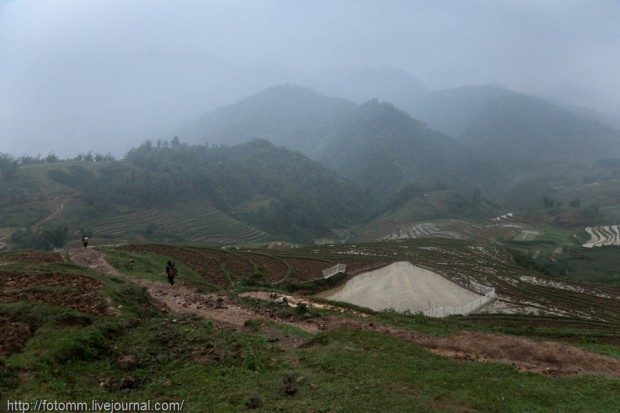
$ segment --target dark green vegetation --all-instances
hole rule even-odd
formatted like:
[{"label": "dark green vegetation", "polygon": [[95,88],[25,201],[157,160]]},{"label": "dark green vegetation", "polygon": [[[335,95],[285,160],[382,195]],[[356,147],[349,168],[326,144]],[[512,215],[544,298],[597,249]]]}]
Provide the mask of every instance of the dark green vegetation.
[{"label": "dark green vegetation", "polygon": [[35,249],[48,251],[57,248],[62,248],[66,243],[69,236],[67,226],[53,226],[34,231],[30,228],[19,230],[12,234],[11,239],[11,243],[16,247],[20,249]]},{"label": "dark green vegetation", "polygon": [[[471,249],[468,243],[449,241],[362,244],[357,246],[306,248],[288,251],[244,250],[225,251],[212,249],[150,245],[105,249],[108,260],[125,275],[119,277],[107,276],[66,263],[61,254],[17,252],[0,254],[0,318],[3,328],[0,357],[0,394],[2,399],[44,398],[62,400],[132,400],[185,401],[185,411],[202,412],[210,409],[239,411],[249,407],[267,410],[308,411],[357,410],[369,411],[529,410],[613,411],[618,402],[618,379],[593,375],[561,377],[519,372],[507,365],[455,360],[432,354],[415,343],[381,333],[343,327],[313,334],[265,320],[252,320],[240,329],[221,328],[206,320],[185,315],[164,313],[130,280],[137,278],[163,282],[162,266],[167,259],[175,258],[185,285],[204,291],[219,291],[232,296],[251,287],[246,281],[261,275],[265,288],[277,292],[316,276],[319,270],[336,262],[346,262],[359,268],[389,259],[410,259],[425,265],[451,260],[461,273],[473,274],[478,261],[484,258],[490,269],[502,269],[507,274],[532,274],[512,264],[501,249]],[[409,315],[366,312],[373,322],[440,337],[465,329],[565,340],[591,350],[618,356],[618,324],[572,317],[483,315],[442,320]],[[572,294],[564,299],[547,289],[529,289],[523,284],[509,291],[509,285],[497,280],[504,290],[515,297],[520,289],[528,300],[538,296],[559,306],[586,309],[595,303],[585,294]],[[295,320],[326,316],[353,317],[324,310],[303,310],[246,300],[246,305],[276,312]],[[598,301],[596,315],[605,317],[606,301]],[[289,282],[277,283],[277,275],[287,274]],[[351,250],[366,251],[368,255],[351,254]],[[292,341],[300,342],[300,347],[285,344]]]},{"label": "dark green vegetation", "polygon": [[356,182],[381,199],[389,199],[403,186],[411,182],[428,186],[433,184],[449,182],[452,189],[463,189],[473,192],[477,185],[486,188],[495,188],[501,177],[497,166],[483,160],[450,137],[432,130],[390,104],[374,100],[361,105],[346,125],[341,128],[321,156],[321,161],[342,175]]},{"label": "dark green vegetation", "polygon": [[584,281],[604,283],[610,283],[611,285],[620,286],[620,270],[618,270],[620,261],[620,248],[611,246],[583,249],[573,251],[562,261],[567,267],[566,273],[569,278]]},{"label": "dark green vegetation", "polygon": [[21,227],[49,221],[65,223],[76,229],[90,227],[98,237],[128,239],[139,237],[172,241],[187,240],[217,243],[253,242],[268,239],[269,235],[302,241],[330,235],[333,228],[344,228],[367,219],[374,205],[363,191],[300,154],[277,148],[266,141],[260,140],[229,148],[186,146],[175,140],[154,145],[148,142],[130,151],[123,161],[86,162],[82,161],[58,162],[20,166],[16,174],[0,195],[0,208],[7,211],[1,219],[0,225],[7,227]]}]

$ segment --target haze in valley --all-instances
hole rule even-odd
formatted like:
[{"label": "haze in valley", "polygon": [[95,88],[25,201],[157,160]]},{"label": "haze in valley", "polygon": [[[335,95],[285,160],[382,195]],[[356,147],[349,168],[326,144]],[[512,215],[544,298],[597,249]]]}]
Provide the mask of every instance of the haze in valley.
[{"label": "haze in valley", "polygon": [[0,2],[0,151],[15,155],[55,153],[63,157],[90,151],[109,152],[122,157],[126,150],[148,138],[170,138],[185,124],[211,110],[233,103],[276,84],[293,83],[360,103],[373,97],[391,101],[398,106],[430,91],[469,85],[490,84],[592,110],[613,124],[620,99],[620,3],[613,1],[405,1],[208,1],[126,1],[12,0]]}]

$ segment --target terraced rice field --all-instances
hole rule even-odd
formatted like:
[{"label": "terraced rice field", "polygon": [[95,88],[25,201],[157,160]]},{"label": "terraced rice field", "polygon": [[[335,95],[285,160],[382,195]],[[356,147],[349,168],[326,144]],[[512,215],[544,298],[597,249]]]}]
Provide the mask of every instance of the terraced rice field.
[{"label": "terraced rice field", "polygon": [[241,214],[251,212],[255,212],[262,208],[269,209],[273,198],[264,196],[259,196],[254,199],[243,203],[233,207],[231,211],[233,215]]},{"label": "terraced rice field", "polygon": [[413,239],[426,238],[440,238],[470,240],[485,240],[493,238],[511,239],[515,237],[525,236],[528,239],[533,239],[531,235],[537,235],[536,231],[525,229],[532,225],[532,220],[525,218],[516,216],[512,213],[508,213],[480,224],[461,220],[444,220],[435,222],[419,223],[410,223],[394,221],[387,221],[383,222],[383,235],[378,238],[385,240]]},{"label": "terraced rice field", "polygon": [[417,224],[403,224],[388,235],[382,238],[384,240],[407,239],[423,238],[434,237],[441,238],[462,239],[467,238],[470,232],[466,231],[467,226],[456,227],[448,225],[440,225],[433,223],[421,223]]},{"label": "terraced rice field", "polygon": [[531,241],[535,240],[538,235],[540,235],[539,231],[531,230],[523,230],[513,238],[513,240],[518,241]]},{"label": "terraced rice field", "polygon": [[260,244],[271,239],[267,233],[243,223],[229,216],[208,202],[193,202],[181,205],[175,209],[164,211],[154,210],[128,214],[123,214],[89,221],[84,223],[84,227],[92,229],[97,236],[116,239],[133,239],[141,232],[147,231],[151,227],[155,227],[158,234],[171,237],[178,240],[217,245],[226,244]]},{"label": "terraced rice field", "polygon": [[603,323],[615,330],[620,324],[620,296],[613,290],[603,290],[587,284],[566,282],[560,283],[548,281],[538,273],[527,270],[515,264],[513,257],[507,250],[498,245],[468,241],[436,238],[415,239],[361,244],[312,246],[284,251],[260,249],[246,250],[223,250],[153,245],[121,247],[152,252],[172,258],[193,268],[217,289],[224,288],[253,276],[258,276],[269,284],[294,284],[322,278],[321,270],[339,263],[347,264],[347,273],[351,276],[385,266],[395,262],[403,261],[438,274],[463,288],[481,294],[475,287],[479,284],[495,289],[498,300],[482,310],[486,312],[497,314],[520,314],[525,317],[559,317]]},{"label": "terraced rice field", "polygon": [[605,226],[589,227],[585,228],[586,232],[590,235],[590,240],[582,245],[584,246],[582,247],[589,248],[605,246],[620,246],[620,225],[614,225],[612,226]]},{"label": "terraced rice field", "polygon": [[570,317],[608,323],[616,328],[620,323],[620,297],[586,284],[572,283],[576,288],[572,289],[558,288],[551,283],[537,285],[527,282],[527,276],[540,277],[540,274],[526,270],[516,265],[510,253],[503,248],[495,245],[458,240],[426,238],[354,245],[332,245],[302,248],[297,250],[282,252],[280,256],[295,256],[301,259],[327,259],[333,262],[347,263],[349,272],[350,263],[356,261],[358,266],[364,265],[369,266],[382,262],[408,261],[417,266],[431,270],[467,289],[472,289],[472,282],[495,288],[499,299],[496,306],[487,310],[491,312],[511,314],[516,313],[534,317],[545,316],[555,316]]}]

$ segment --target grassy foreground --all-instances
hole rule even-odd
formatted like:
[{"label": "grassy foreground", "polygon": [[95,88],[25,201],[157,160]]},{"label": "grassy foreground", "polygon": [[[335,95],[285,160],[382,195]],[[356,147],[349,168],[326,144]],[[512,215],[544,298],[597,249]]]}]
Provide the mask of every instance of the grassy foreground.
[{"label": "grassy foreground", "polygon": [[[125,279],[110,277],[67,264],[51,263],[30,264],[13,263],[0,267],[0,275],[27,272],[43,277],[53,274],[78,275],[101,283],[96,292],[117,311],[107,315],[75,310],[75,303],[69,300],[52,304],[38,298],[18,299],[27,296],[27,292],[16,293],[1,284],[5,298],[0,303],[0,319],[21,322],[32,326],[34,333],[21,350],[0,357],[0,398],[5,407],[7,399],[47,399],[63,401],[120,400],[136,401],[153,400],[168,401],[185,400],[185,412],[241,411],[256,407],[265,411],[439,411],[616,411],[620,400],[620,380],[594,375],[554,377],[531,373],[520,373],[508,365],[460,361],[434,355],[416,344],[379,333],[340,328],[314,335],[290,327],[258,321],[246,324],[242,329],[223,329],[206,320],[163,312],[155,307],[144,291]],[[461,323],[385,313],[371,316],[379,322],[436,334],[446,334],[461,327]],[[157,279],[152,273],[166,257],[146,254],[125,272],[130,276]],[[47,286],[27,286],[42,293],[62,292],[71,297],[71,285]],[[617,343],[598,344],[589,343],[590,349],[618,356]],[[303,340],[302,346],[285,346],[287,339]],[[188,282],[201,286],[195,273],[188,272]],[[280,330],[280,339],[273,339],[272,329]],[[472,323],[467,328],[484,328]]]}]

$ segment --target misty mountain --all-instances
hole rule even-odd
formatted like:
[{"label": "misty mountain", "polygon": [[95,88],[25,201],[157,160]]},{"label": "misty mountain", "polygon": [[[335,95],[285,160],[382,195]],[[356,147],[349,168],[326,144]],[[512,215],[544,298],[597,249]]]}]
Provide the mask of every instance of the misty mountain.
[{"label": "misty mountain", "polygon": [[522,170],[566,162],[586,162],[605,157],[620,156],[620,133],[589,117],[584,117],[541,99],[522,95],[507,95],[491,101],[479,114],[468,129],[460,136],[459,140],[474,150],[505,165]]},{"label": "misty mountain", "polygon": [[199,141],[232,145],[253,138],[264,138],[277,145],[300,151],[324,164],[342,176],[355,182],[374,195],[384,198],[393,195],[402,185],[412,182],[429,185],[441,182],[455,188],[472,190],[479,185],[488,190],[494,190],[501,175],[491,161],[486,161],[450,136],[435,131],[389,103],[380,103],[375,99],[359,106],[345,99],[328,97],[302,87],[293,85],[283,85],[270,88],[230,106],[208,114],[197,121],[184,127],[179,133],[182,137],[190,136]]},{"label": "misty mountain", "polygon": [[377,100],[372,100],[360,106],[356,112],[343,127],[338,130],[336,137],[328,146],[321,157],[321,161],[342,176],[350,179],[364,187],[373,195],[386,200],[405,184],[416,183],[422,185],[442,184],[455,188],[473,191],[478,184],[486,189],[493,189],[501,178],[500,169],[490,161],[485,161],[451,137],[428,128],[423,122],[414,119],[406,113],[385,102],[381,103]]},{"label": "misty mountain", "polygon": [[358,103],[362,103],[375,98],[388,101],[401,108],[407,108],[415,105],[424,98],[428,91],[425,85],[408,72],[389,67],[342,67],[324,71],[300,78],[299,83],[330,96],[342,97]]},{"label": "misty mountain", "polygon": [[344,99],[328,97],[299,86],[287,84],[271,87],[259,93],[244,99],[237,103],[206,114],[195,121],[184,126],[177,132],[180,136],[193,142],[232,145],[255,139],[267,139],[274,144],[301,151],[311,156],[318,155],[338,125],[355,110],[356,105]]},{"label": "misty mountain", "polygon": [[469,128],[482,110],[491,102],[500,97],[515,93],[500,86],[490,85],[466,86],[429,92],[421,99],[413,105],[401,107],[414,117],[427,123],[429,127],[456,137]]}]

